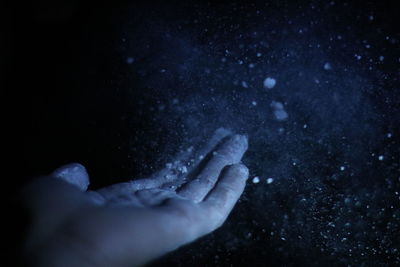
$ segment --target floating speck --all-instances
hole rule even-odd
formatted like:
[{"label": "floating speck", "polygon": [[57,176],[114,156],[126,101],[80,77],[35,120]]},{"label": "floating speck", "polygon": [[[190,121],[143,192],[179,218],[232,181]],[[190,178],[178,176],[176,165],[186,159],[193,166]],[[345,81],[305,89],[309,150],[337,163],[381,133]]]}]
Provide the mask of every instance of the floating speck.
[{"label": "floating speck", "polygon": [[261,57],[262,54],[261,53],[257,53],[257,57]]},{"label": "floating speck", "polygon": [[132,64],[134,62],[134,58],[132,57],[127,57],[126,60],[127,65],[128,64]]},{"label": "floating speck", "polygon": [[257,176],[253,178],[252,181],[255,185],[256,184],[260,182],[259,176],[258,178]]},{"label": "floating speck", "polygon": [[391,138],[392,136],[391,132],[390,134],[389,132],[387,135],[387,138]]},{"label": "floating speck", "polygon": [[257,103],[256,101],[252,101],[251,103],[254,107],[255,105],[256,107]]},{"label": "floating speck", "polygon": [[328,62],[324,64],[324,69],[327,70],[331,70],[332,68],[331,64]]},{"label": "floating speck", "polygon": [[281,109],[283,110],[276,110],[273,112],[276,120],[281,121],[286,120],[288,118],[288,114],[285,110]]},{"label": "floating speck", "polygon": [[264,80],[263,84],[264,86],[265,87],[269,89],[272,89],[276,84],[276,80],[274,78],[268,77]]},{"label": "floating speck", "polygon": [[381,155],[377,158],[381,161],[384,160],[384,156],[382,155]]},{"label": "floating speck", "polygon": [[284,106],[283,103],[275,101],[271,101],[273,102],[269,105],[273,108],[273,112],[276,120],[281,121],[286,120],[288,117],[288,113],[284,110]]},{"label": "floating speck", "polygon": [[267,180],[267,184],[271,184],[274,180],[273,178],[268,178]]},{"label": "floating speck", "polygon": [[341,166],[340,169],[342,171],[346,170],[345,169],[345,166]]},{"label": "floating speck", "polygon": [[379,60],[382,61],[384,60],[384,56],[379,56]]},{"label": "floating speck", "polygon": [[277,110],[281,110],[285,108],[284,107],[283,103],[276,101],[272,101],[270,105],[273,109]]},{"label": "floating speck", "polygon": [[246,81],[242,81],[241,83],[242,87],[247,88],[248,88],[248,85]]}]

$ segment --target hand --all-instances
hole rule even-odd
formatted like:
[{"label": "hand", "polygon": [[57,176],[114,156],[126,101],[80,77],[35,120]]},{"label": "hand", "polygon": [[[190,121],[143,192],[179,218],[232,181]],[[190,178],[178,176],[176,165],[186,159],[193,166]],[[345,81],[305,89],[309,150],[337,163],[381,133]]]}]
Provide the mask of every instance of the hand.
[{"label": "hand", "polygon": [[224,129],[218,129],[207,145],[196,156],[197,160],[188,160],[194,155],[191,149],[180,155],[179,159],[148,179],[143,179],[117,184],[95,191],[86,191],[89,184],[88,175],[84,167],[78,164],[71,164],[60,168],[48,176],[38,179],[24,189],[22,193],[23,199],[32,217],[32,223],[25,244],[25,260],[31,264],[41,266],[134,266],[143,264],[154,258],[177,248],[213,231],[223,224],[244,189],[248,173],[247,167],[239,163],[247,148],[247,138],[240,135],[232,135]]}]

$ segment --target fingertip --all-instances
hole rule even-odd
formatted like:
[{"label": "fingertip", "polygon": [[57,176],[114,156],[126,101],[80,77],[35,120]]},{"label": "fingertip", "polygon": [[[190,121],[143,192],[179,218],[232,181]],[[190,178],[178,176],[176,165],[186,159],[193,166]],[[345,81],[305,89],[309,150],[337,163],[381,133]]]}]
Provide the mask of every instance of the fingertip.
[{"label": "fingertip", "polygon": [[215,130],[214,134],[215,136],[219,136],[224,137],[232,134],[233,133],[229,130],[223,127],[218,128],[217,130]]},{"label": "fingertip", "polygon": [[89,177],[85,167],[82,165],[78,163],[72,163],[61,166],[54,171],[52,172],[51,176],[57,179],[60,179],[68,183],[78,187],[81,191],[86,191],[89,185]]},{"label": "fingertip", "polygon": [[247,146],[248,144],[249,138],[248,134],[243,134],[242,136],[244,137],[246,144]]},{"label": "fingertip", "polygon": [[240,146],[242,150],[247,150],[248,146],[248,140],[247,136],[243,135],[235,134],[232,138],[231,140],[236,144]]},{"label": "fingertip", "polygon": [[247,179],[249,175],[249,171],[246,165],[245,165],[241,163],[236,163],[238,164],[235,164],[227,166],[227,171],[232,172],[233,172],[237,175],[238,175],[243,178]]},{"label": "fingertip", "polygon": [[245,147],[246,151],[248,147],[248,136],[246,135],[242,135],[242,137],[244,141],[243,140]]}]

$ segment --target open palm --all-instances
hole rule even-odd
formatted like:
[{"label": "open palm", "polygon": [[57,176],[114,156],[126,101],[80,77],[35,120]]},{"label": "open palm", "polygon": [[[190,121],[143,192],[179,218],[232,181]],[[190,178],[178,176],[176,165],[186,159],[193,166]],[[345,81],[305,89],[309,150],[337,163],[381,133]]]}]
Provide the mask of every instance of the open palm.
[{"label": "open palm", "polygon": [[225,129],[219,129],[204,148],[195,154],[191,148],[186,151],[164,169],[149,178],[117,184],[94,191],[87,191],[89,179],[84,167],[78,164],[71,164],[58,169],[49,176],[38,180],[26,188],[24,196],[33,215],[32,231],[26,242],[26,257],[41,266],[70,266],[74,265],[105,266],[129,266],[142,264],[210,232],[222,225],[243,191],[248,174],[247,168],[239,163],[247,148],[247,138],[240,135],[233,135]]}]

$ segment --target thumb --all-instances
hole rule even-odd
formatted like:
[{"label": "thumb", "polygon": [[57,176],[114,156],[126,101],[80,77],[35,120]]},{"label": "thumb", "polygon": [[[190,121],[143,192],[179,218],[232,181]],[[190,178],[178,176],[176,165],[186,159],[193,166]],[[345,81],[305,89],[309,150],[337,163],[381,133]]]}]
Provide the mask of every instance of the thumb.
[{"label": "thumb", "polygon": [[50,176],[64,181],[68,183],[78,187],[80,190],[85,191],[87,190],[89,183],[89,177],[85,167],[82,165],[78,163],[72,163],[70,164],[64,165],[52,172]]}]

